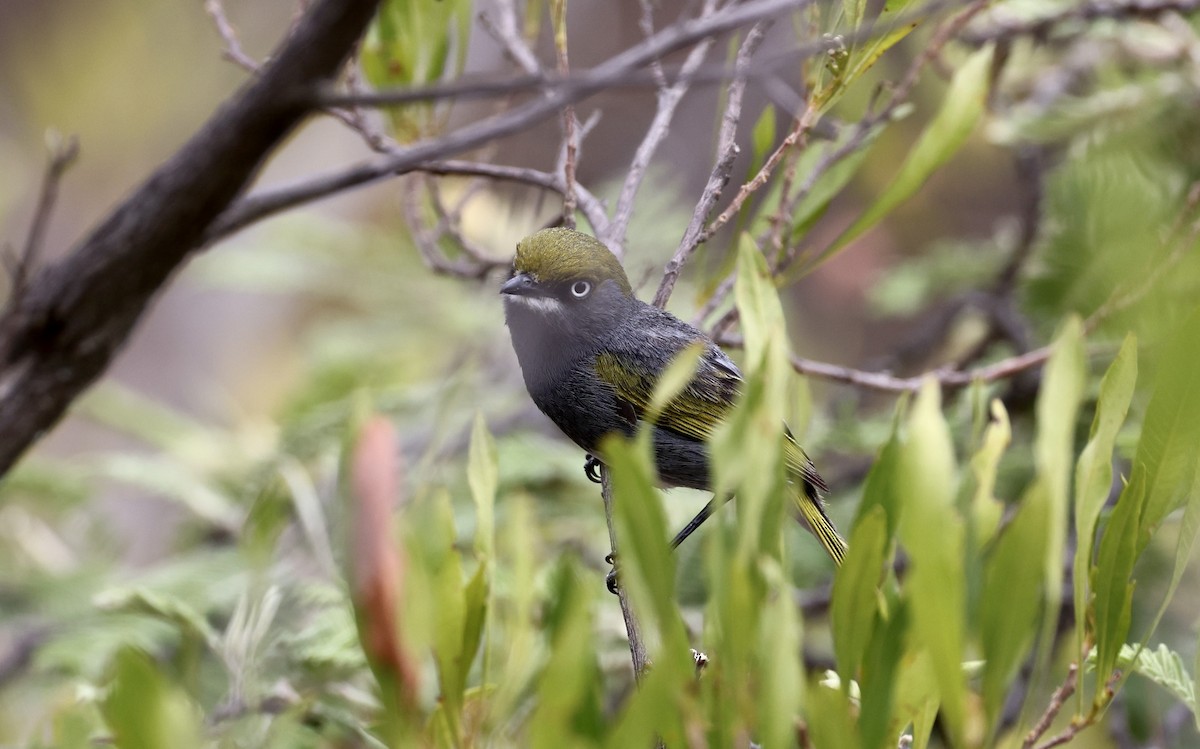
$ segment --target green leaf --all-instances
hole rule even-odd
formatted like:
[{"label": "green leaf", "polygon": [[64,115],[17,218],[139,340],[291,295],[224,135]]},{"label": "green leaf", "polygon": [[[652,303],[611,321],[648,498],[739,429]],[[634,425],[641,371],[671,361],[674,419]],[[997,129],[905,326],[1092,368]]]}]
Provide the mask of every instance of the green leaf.
[{"label": "green leaf", "polygon": [[896,692],[910,619],[907,607],[902,600],[890,601],[889,616],[878,623],[874,628],[868,649],[862,663],[862,675],[859,681],[861,692],[861,709],[858,717],[863,749],[892,749],[902,728],[911,721],[907,718],[893,719],[893,708],[898,698]]},{"label": "green leaf", "polygon": [[1181,656],[1170,649],[1164,644],[1160,644],[1156,650],[1126,645],[1122,648],[1118,664],[1123,669],[1131,669],[1168,690],[1196,715],[1197,706],[1194,676],[1189,674]]},{"label": "green leaf", "polygon": [[554,574],[548,599],[552,607],[546,616],[552,639],[550,654],[538,681],[536,706],[529,722],[530,729],[528,745],[536,749],[566,746],[594,745],[605,725],[601,706],[600,673],[596,663],[590,598],[591,580],[580,580],[571,565],[560,564]]},{"label": "green leaf", "polygon": [[737,274],[735,285],[735,297],[745,341],[746,360],[756,363],[762,362],[770,339],[780,334],[784,327],[784,317],[776,288],[771,281],[765,260],[758,250],[752,237],[747,233],[743,233],[738,241]]},{"label": "green leaf", "polygon": [[613,435],[605,441],[602,450],[611,473],[614,517],[617,533],[622,587],[628,591],[647,631],[660,633],[664,647],[675,646],[682,650],[687,649],[686,638],[675,601],[675,561],[667,543],[666,521],[655,485],[655,472],[651,463],[648,432],[643,432],[635,443]]},{"label": "green leaf", "polygon": [[1097,562],[1092,571],[1091,582],[1094,593],[1094,610],[1097,674],[1094,704],[1101,707],[1107,700],[1107,682],[1115,667],[1119,653],[1128,635],[1132,613],[1131,608],[1134,586],[1132,575],[1137,558],[1137,535],[1138,519],[1145,495],[1144,472],[1135,465],[1132,478],[1122,492],[1101,536]]},{"label": "green leaf", "polygon": [[801,709],[804,683],[800,658],[801,648],[801,624],[793,598],[789,593],[792,587],[777,564],[764,563],[768,579],[768,593],[759,622],[757,659],[761,676],[761,694],[758,701],[758,737],[764,746],[789,746],[795,740],[795,720]]},{"label": "green leaf", "polygon": [[[1035,634],[1045,586],[1043,564],[1047,540],[1045,531],[1050,504],[1046,498],[1037,496],[1049,492],[1044,479],[1039,478],[1029,489],[1013,520],[1003,530],[985,564],[983,590],[980,607],[980,636],[985,662],[982,686],[982,695],[990,733],[996,723],[1017,671],[1024,660]],[[1015,595],[1004,595],[997,591],[1014,591]]]},{"label": "green leaf", "polygon": [[894,719],[892,725],[902,728],[912,724],[912,749],[924,749],[928,746],[929,740],[939,709],[939,697],[938,678],[927,650],[909,651],[901,660],[896,680]]},{"label": "green leaf", "polygon": [[665,407],[681,393],[696,376],[701,357],[704,351],[702,343],[697,342],[687,346],[676,355],[665,369],[656,384],[649,408],[647,410],[645,420],[654,424]]},{"label": "green leaf", "polygon": [[1143,637],[1143,644],[1152,636],[1163,617],[1178,588],[1187,567],[1200,526],[1200,467],[1194,473],[1192,485],[1185,508],[1178,535],[1171,579],[1166,592],[1155,616]]},{"label": "green leaf", "polygon": [[963,523],[955,508],[954,493],[956,478],[953,450],[948,427],[940,409],[940,393],[936,381],[929,379],[923,384],[908,421],[908,437],[901,449],[899,485],[904,511],[900,524],[900,537],[913,562],[904,584],[914,623],[914,636],[929,655],[940,693],[942,715],[952,740],[961,746],[966,722],[965,685],[961,668],[965,638],[966,595],[963,558],[965,541]]},{"label": "green leaf", "polygon": [[1068,489],[1074,452],[1074,437],[1079,407],[1086,386],[1087,361],[1084,349],[1082,322],[1074,315],[1067,320],[1053,344],[1053,352],[1046,365],[1036,404],[1037,432],[1034,443],[1034,459],[1037,471],[1035,481],[1041,488],[1026,495],[1026,502],[1046,502],[1046,511],[1040,512],[1046,541],[1042,546],[1046,604],[1043,610],[1040,663],[1046,663],[1056,629],[1062,595],[1062,580],[1069,507]]},{"label": "green leaf", "polygon": [[956,73],[943,99],[943,106],[914,145],[892,182],[872,205],[824,251],[818,262],[824,262],[887,215],[896,207],[914,194],[934,172],[961,148],[980,120],[985,108],[993,48],[986,46],[973,54]]},{"label": "green leaf", "polygon": [[1200,443],[1200,348],[1195,343],[1200,340],[1200,308],[1196,308],[1168,342],[1159,363],[1152,397],[1146,413],[1135,459],[1134,470],[1143,469],[1146,490],[1145,507],[1139,525],[1139,553],[1143,550],[1151,535],[1165,516],[1181,506],[1192,483],[1192,476],[1196,468],[1196,445]]},{"label": "green leaf", "polygon": [[763,110],[755,124],[752,133],[752,156],[748,174],[752,175],[757,173],[764,163],[770,150],[774,147],[776,132],[776,115],[774,105],[768,104]]},{"label": "green leaf", "polygon": [[188,699],[181,689],[167,681],[156,663],[144,652],[126,648],[116,656],[111,682],[100,709],[113,735],[113,744],[121,749],[151,749],[201,747],[201,723],[198,709]]},{"label": "green leaf", "polygon": [[487,618],[490,592],[490,584],[487,564],[480,564],[464,588],[464,611],[463,638],[459,660],[461,669],[460,682],[465,687],[472,665],[479,651]]},{"label": "green leaf", "polygon": [[856,747],[861,745],[853,715],[854,711],[849,697],[844,689],[837,689],[822,684],[808,691],[805,717],[809,730],[812,745],[816,747]]},{"label": "green leaf", "polygon": [[[1096,526],[1112,485],[1112,454],[1117,433],[1126,416],[1132,397],[1137,376],[1137,339],[1131,334],[1126,337],[1120,350],[1104,376],[1088,442],[1078,458],[1075,475],[1075,517],[1077,542],[1073,562],[1074,600],[1076,612],[1086,612],[1090,597],[1089,574],[1092,563]],[[1085,641],[1086,616],[1076,616],[1076,645],[1082,653]]]},{"label": "green leaf", "polygon": [[882,506],[876,505],[857,522],[851,534],[848,553],[841,569],[835,578],[832,593],[830,620],[834,641],[834,649],[842,681],[847,687],[856,676],[876,624],[878,605],[878,585],[882,575],[884,556],[888,545],[887,514]]},{"label": "green leaf", "polygon": [[971,506],[971,517],[974,548],[982,548],[992,539],[999,525],[1003,511],[1003,505],[994,495],[997,472],[1000,460],[1011,441],[1011,427],[1006,410],[999,398],[991,401],[991,413],[992,419],[985,430],[981,446],[971,460],[971,468],[975,483],[975,491]]},{"label": "green leaf", "polygon": [[492,559],[494,544],[494,507],[498,483],[498,467],[496,446],[481,413],[477,413],[473,426],[468,457],[468,481],[476,509],[476,524],[475,547],[477,554],[486,559]]}]

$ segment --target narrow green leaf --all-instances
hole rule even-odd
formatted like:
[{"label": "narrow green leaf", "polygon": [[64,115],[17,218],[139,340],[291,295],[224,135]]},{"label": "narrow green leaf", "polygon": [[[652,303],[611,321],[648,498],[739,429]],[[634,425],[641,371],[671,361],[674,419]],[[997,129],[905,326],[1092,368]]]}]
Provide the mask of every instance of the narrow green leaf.
[{"label": "narrow green leaf", "polygon": [[[984,590],[990,592],[981,598],[980,613],[981,643],[985,660],[982,693],[989,735],[995,726],[1017,670],[1025,659],[1035,634],[1044,591],[1043,562],[1047,540],[1045,530],[1050,502],[1036,494],[1049,492],[1044,479],[1038,479],[1030,488],[1014,518],[1003,530],[985,563]],[[998,591],[1015,591],[1015,595],[1004,595]]]},{"label": "narrow green leaf", "polygon": [[776,288],[771,281],[765,260],[757,249],[753,239],[749,234],[743,233],[738,243],[737,272],[734,291],[741,325],[745,339],[745,349],[748,362],[762,362],[766,350],[768,340],[782,331],[784,324],[784,317]]},{"label": "narrow green leaf", "polygon": [[464,687],[482,641],[484,626],[487,619],[490,583],[486,564],[480,564],[466,585],[463,592],[464,606],[463,637],[459,659],[460,669],[460,682]]},{"label": "narrow green leaf", "polygon": [[984,112],[993,50],[992,46],[986,46],[973,54],[956,73],[943,100],[943,106],[917,141],[892,182],[872,205],[830,245],[819,260],[823,262],[874,225],[917,191],[934,171],[956,153],[974,130]]},{"label": "narrow green leaf", "polygon": [[538,681],[536,706],[529,722],[529,745],[535,749],[556,749],[563,746],[595,746],[606,726],[601,704],[600,675],[596,660],[592,621],[590,586],[586,580],[580,580],[571,565],[562,564],[555,572],[548,600],[552,607],[547,614],[547,623],[552,636],[550,655]]},{"label": "narrow green leaf", "polygon": [[939,695],[938,678],[927,650],[907,651],[901,661],[896,680],[894,717],[892,725],[902,729],[912,724],[912,749],[926,749],[939,708]]},{"label": "narrow green leaf", "polygon": [[901,449],[899,485],[905,510],[900,525],[900,537],[913,562],[904,585],[914,620],[914,635],[929,655],[941,697],[942,716],[953,741],[961,746],[966,722],[965,687],[961,666],[965,638],[964,625],[965,619],[964,526],[954,504],[954,487],[957,483],[953,450],[948,427],[940,409],[940,392],[936,382],[930,378],[921,388],[908,423],[908,437]]},{"label": "narrow green leaf", "polygon": [[111,682],[101,705],[101,711],[113,735],[113,744],[124,749],[162,749],[166,747],[201,747],[201,723],[198,709],[186,696],[182,690],[169,682],[148,654],[127,648],[116,655]]},{"label": "narrow green leaf", "polygon": [[675,601],[675,561],[667,543],[666,520],[655,485],[655,475],[650,456],[648,433],[643,433],[642,438],[634,442],[615,436],[606,439],[602,448],[611,475],[615,524],[617,532],[622,587],[628,591],[647,631],[659,633],[663,647],[687,650],[686,637]]},{"label": "narrow green leaf", "polygon": [[843,0],[842,4],[843,18],[844,25],[848,30],[857,31],[863,20],[866,9],[866,0]]},{"label": "narrow green leaf", "polygon": [[1092,571],[1092,588],[1094,592],[1094,618],[1095,622],[1097,675],[1094,704],[1101,705],[1106,699],[1106,683],[1114,668],[1121,648],[1125,643],[1130,628],[1133,587],[1132,573],[1137,557],[1137,524],[1145,494],[1144,471],[1135,466],[1131,480],[1125,487],[1103,531],[1100,541],[1097,563]]},{"label": "narrow green leaf", "polygon": [[835,653],[842,682],[847,688],[857,673],[871,638],[878,614],[878,586],[882,573],[884,557],[888,543],[887,528],[887,514],[882,506],[876,505],[856,523],[851,535],[847,557],[834,581],[830,614]]},{"label": "narrow green leaf", "polygon": [[475,548],[477,553],[487,560],[493,557],[494,538],[494,507],[498,483],[498,463],[495,443],[488,429],[482,414],[477,414],[473,425],[468,457],[468,481],[476,508],[476,523]]},{"label": "narrow green leaf", "polygon": [[853,715],[853,707],[845,690],[820,685],[809,691],[805,713],[812,744],[816,747],[857,747],[861,745]]},{"label": "narrow green leaf", "polygon": [[759,703],[759,739],[764,746],[789,746],[795,741],[795,718],[801,712],[804,681],[800,659],[801,647],[801,624],[793,598],[789,593],[791,585],[777,564],[764,565],[768,570],[768,592],[759,625],[757,655],[762,682]]},{"label": "narrow green leaf", "polygon": [[1141,639],[1143,644],[1152,637],[1175,594],[1187,567],[1200,526],[1200,464],[1195,469],[1176,544],[1176,549],[1171,580],[1153,620]]},{"label": "narrow green leaf", "polygon": [[646,422],[655,423],[662,410],[686,388],[696,376],[703,351],[703,345],[697,342],[687,346],[674,357],[663,372],[655,386],[655,390],[646,414]]},{"label": "narrow green leaf", "polygon": [[994,495],[997,472],[1000,460],[1011,441],[1011,427],[1006,410],[999,398],[991,402],[991,421],[984,432],[981,446],[971,460],[971,468],[975,482],[975,491],[971,506],[971,521],[975,548],[982,548],[992,539],[999,525],[1003,511],[1003,505]]},{"label": "narrow green leaf", "polygon": [[1046,503],[1048,507],[1041,514],[1046,542],[1042,545],[1046,603],[1044,608],[1040,641],[1039,664],[1046,664],[1057,625],[1062,596],[1062,580],[1069,507],[1068,489],[1074,452],[1074,438],[1079,407],[1086,387],[1087,361],[1084,348],[1082,323],[1078,317],[1072,315],[1062,327],[1054,342],[1054,351],[1046,365],[1036,404],[1037,430],[1034,445],[1034,459],[1037,471],[1035,481],[1042,489],[1028,493],[1025,501]]},{"label": "narrow green leaf", "polygon": [[768,154],[775,144],[776,128],[776,114],[774,105],[768,104],[761,113],[752,131],[752,153],[748,174],[755,175],[765,162]]},{"label": "narrow green leaf", "polygon": [[896,690],[909,624],[908,608],[903,601],[896,600],[891,604],[888,618],[879,622],[873,629],[871,641],[862,663],[860,680],[861,702],[859,725],[864,749],[893,749],[901,729],[911,721],[903,718],[893,719]]},{"label": "narrow green leaf", "polygon": [[1200,340],[1200,308],[1196,309],[1168,342],[1160,360],[1152,397],[1146,413],[1135,459],[1135,472],[1139,466],[1145,471],[1145,508],[1138,526],[1139,554],[1162,519],[1182,504],[1196,465],[1196,445],[1200,443],[1200,348],[1195,343]]},{"label": "narrow green leaf", "polygon": [[[1137,376],[1137,346],[1135,337],[1130,333],[1104,376],[1088,443],[1077,459],[1075,477],[1075,517],[1077,542],[1073,562],[1074,603],[1076,612],[1086,612],[1090,597],[1089,574],[1092,563],[1096,526],[1112,485],[1112,454],[1117,433],[1126,416],[1132,397]],[[1077,616],[1075,626],[1077,647],[1081,653],[1085,643],[1086,616]]]}]

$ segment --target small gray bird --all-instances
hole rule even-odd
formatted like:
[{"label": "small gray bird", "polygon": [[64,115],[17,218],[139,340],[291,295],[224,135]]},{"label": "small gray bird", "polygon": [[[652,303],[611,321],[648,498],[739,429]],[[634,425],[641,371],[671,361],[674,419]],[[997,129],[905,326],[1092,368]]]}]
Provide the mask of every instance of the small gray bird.
[{"label": "small gray bird", "polygon": [[[614,432],[632,437],[650,406],[658,379],[675,356],[693,343],[702,345],[698,371],[691,382],[657,415],[652,436],[655,461],[660,480],[667,485],[709,490],[710,478],[707,438],[729,412],[742,387],[741,373],[728,356],[700,331],[664,311],[637,299],[618,259],[597,239],[569,229],[555,228],[540,231],[518,243],[512,275],[502,287],[506,320],[527,389],[537,407],[586,452],[597,455],[603,437]],[[843,560],[846,545],[824,512],[819,492],[827,489],[814,466],[788,432],[784,455],[790,474],[793,499],[801,519],[838,565]],[[677,546],[714,512],[714,499],[675,537],[671,547]]]}]

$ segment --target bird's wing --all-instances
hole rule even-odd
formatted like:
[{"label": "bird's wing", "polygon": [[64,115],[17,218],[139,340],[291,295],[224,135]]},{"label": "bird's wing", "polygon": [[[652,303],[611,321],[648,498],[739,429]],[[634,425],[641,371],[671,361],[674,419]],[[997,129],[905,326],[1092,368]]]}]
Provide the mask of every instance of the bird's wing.
[{"label": "bird's wing", "polygon": [[[691,344],[698,343],[704,347],[695,376],[679,395],[668,404],[658,418],[657,426],[698,441],[707,441],[716,423],[725,416],[740,392],[742,377],[735,363],[719,348],[697,331],[681,329],[665,332],[669,340],[660,341],[673,357]],[[615,348],[599,354],[596,361],[596,372],[614,391],[626,420],[634,427],[649,409],[658,380],[670,359],[652,359],[645,352]],[[786,427],[785,460],[790,474],[800,476],[805,483],[805,492],[814,498],[828,489],[812,462]]]},{"label": "bird's wing", "polygon": [[[671,342],[674,355],[692,343],[701,343],[704,347],[694,378],[659,414],[656,425],[690,439],[704,441],[710,436],[714,426],[724,417],[739,392],[741,377],[735,365],[725,354],[704,338],[682,338]],[[669,361],[649,358],[641,352],[610,350],[597,355],[595,372],[612,388],[627,419],[635,426],[650,407],[658,379]]]}]

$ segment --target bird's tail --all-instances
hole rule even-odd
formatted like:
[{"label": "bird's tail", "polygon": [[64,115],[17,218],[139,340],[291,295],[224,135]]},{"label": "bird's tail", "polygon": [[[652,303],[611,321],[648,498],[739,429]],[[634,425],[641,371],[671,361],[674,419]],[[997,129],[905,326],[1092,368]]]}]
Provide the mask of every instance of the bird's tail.
[{"label": "bird's tail", "polygon": [[808,482],[804,482],[792,492],[800,520],[822,545],[837,566],[841,566],[847,550],[846,544],[826,514],[822,502],[815,489]]}]

